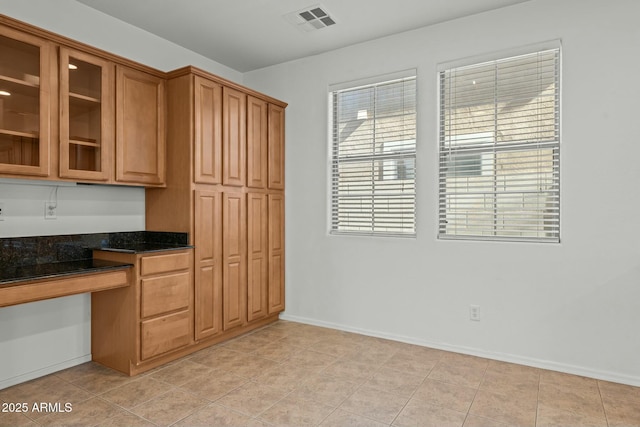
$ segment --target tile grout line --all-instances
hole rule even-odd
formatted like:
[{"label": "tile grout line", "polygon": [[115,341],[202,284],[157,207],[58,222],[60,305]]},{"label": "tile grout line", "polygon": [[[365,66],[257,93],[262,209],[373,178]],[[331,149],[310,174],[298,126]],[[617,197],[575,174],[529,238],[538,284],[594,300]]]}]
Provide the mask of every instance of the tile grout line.
[{"label": "tile grout line", "polygon": [[411,395],[407,401],[396,415],[392,421],[389,425],[392,426],[393,424],[404,410],[407,406],[417,391],[425,382],[433,370],[433,369],[437,364],[440,360],[429,370],[429,372],[423,379],[420,384],[411,394]]},{"label": "tile grout line", "polygon": [[604,400],[602,395],[602,391],[600,383],[602,383],[598,380],[596,380],[598,391],[599,396],[605,418],[605,421],[608,427],[610,426],[609,417],[608,412],[604,404]]},{"label": "tile grout line", "polygon": [[[319,426],[323,422],[339,409],[341,405],[360,389],[366,380],[357,387],[337,405],[333,408],[331,412],[324,417],[317,425]],[[270,409],[294,393],[300,387],[296,387],[256,417],[256,419],[262,422],[267,421],[260,418],[258,418]],[[302,348],[306,351],[312,351],[326,356],[335,357],[331,354],[325,353],[321,351],[315,350],[311,347],[324,340],[321,338],[307,346]],[[316,373],[313,375],[321,375],[324,370],[335,363],[342,360],[348,360],[345,355],[340,356],[335,356],[337,359],[330,364],[322,368]],[[320,405],[329,406],[321,402],[317,402],[314,400],[308,400],[303,398],[303,399],[313,403],[322,404]],[[374,373],[370,375],[367,380],[373,377]],[[353,415],[361,416],[358,413]],[[335,378],[337,378],[330,375],[326,375]],[[301,384],[305,384],[308,380]],[[381,369],[379,365],[378,370]]]},{"label": "tile grout line", "polygon": [[[360,384],[354,388],[354,390],[341,400],[339,404],[335,406],[335,408],[316,425],[319,426],[338,410],[340,409],[341,405],[357,392],[366,382],[368,380],[372,378],[376,374],[372,372],[371,376],[366,379]],[[350,414],[369,419],[376,422],[380,421],[358,414],[354,414],[341,408],[343,412],[351,413]],[[339,358],[333,363],[340,361],[345,361],[345,356],[343,356]],[[321,374],[328,366],[319,371]],[[330,377],[340,379],[330,375],[326,375]],[[346,359],[347,361],[350,359]]]},{"label": "tile grout line", "polygon": [[483,377],[479,384],[477,388],[475,388],[474,396],[470,403],[466,413],[465,418],[463,421],[462,426],[464,426],[464,425],[471,414],[471,409],[474,403],[482,385],[486,377],[487,370],[489,365],[487,363],[487,366],[484,371],[483,373]]},{"label": "tile grout line", "polygon": [[[339,407],[363,387],[365,386],[367,382],[371,380],[375,375],[375,374],[381,370],[385,362],[391,359],[397,352],[397,349],[394,354],[388,357],[385,361],[381,363],[376,365],[376,369],[354,389],[354,391],[347,396],[334,410],[332,413],[341,408]],[[379,420],[372,417],[366,416],[362,414],[358,414],[344,409],[340,409],[343,411],[356,416],[366,418],[378,423],[386,424],[390,427],[397,416],[389,423],[383,423]],[[338,360],[348,361],[352,361],[352,359],[344,358],[344,357]],[[360,361],[355,363],[361,363]]]},{"label": "tile grout line", "polygon": [[536,402],[536,406],[535,421],[534,426],[537,426],[540,406],[541,386],[541,384],[542,376],[540,372],[538,372],[538,388]]}]

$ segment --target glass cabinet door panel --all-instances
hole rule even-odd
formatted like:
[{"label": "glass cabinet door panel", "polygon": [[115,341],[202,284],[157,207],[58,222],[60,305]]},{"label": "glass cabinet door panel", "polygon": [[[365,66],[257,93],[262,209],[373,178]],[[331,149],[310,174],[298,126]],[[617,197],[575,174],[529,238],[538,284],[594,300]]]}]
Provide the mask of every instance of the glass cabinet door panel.
[{"label": "glass cabinet door panel", "polygon": [[38,86],[40,78],[40,47],[21,40],[14,39],[9,36],[2,35],[0,38],[0,44],[3,54],[0,60],[0,74],[5,77],[21,82],[27,83]]},{"label": "glass cabinet door panel", "polygon": [[61,52],[60,71],[61,113],[60,136],[60,177],[103,181],[110,178],[110,151],[113,144],[114,121],[113,116],[113,99],[112,64],[105,60],[84,53],[62,48]]},{"label": "glass cabinet door panel", "polygon": [[48,75],[48,58],[49,46],[46,41],[6,28],[0,28],[0,173],[21,174],[44,176],[49,174],[48,149],[49,90],[46,79],[40,75]]}]

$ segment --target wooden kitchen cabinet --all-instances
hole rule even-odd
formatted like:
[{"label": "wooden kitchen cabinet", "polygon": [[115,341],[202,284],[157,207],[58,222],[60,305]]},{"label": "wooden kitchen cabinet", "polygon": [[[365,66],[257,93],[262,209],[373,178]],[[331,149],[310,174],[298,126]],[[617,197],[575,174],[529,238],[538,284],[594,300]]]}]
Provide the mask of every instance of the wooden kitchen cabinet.
[{"label": "wooden kitchen cabinet", "polygon": [[284,166],[285,155],[284,152],[285,116],[284,107],[271,103],[268,109],[268,185],[269,189],[278,190],[284,190],[285,185]]},{"label": "wooden kitchen cabinet", "polygon": [[165,184],[165,164],[166,160],[165,135],[165,80],[155,76],[141,71],[118,65],[116,71],[116,181],[122,183],[132,183],[150,186],[161,186]]},{"label": "wooden kitchen cabinet", "polygon": [[268,219],[267,194],[261,193],[249,192],[247,196],[247,291],[248,322],[267,316],[268,312],[269,285],[268,274]]},{"label": "wooden kitchen cabinet", "polygon": [[47,40],[0,25],[0,173],[46,177],[50,175],[50,100],[51,86],[50,53],[51,45]]},{"label": "wooden kitchen cabinet", "polygon": [[92,294],[92,356],[94,361],[130,375],[134,375],[170,360],[185,351],[193,341],[193,282],[192,277],[193,249],[146,253],[127,253],[104,251],[94,251],[94,258],[134,264],[131,286]]},{"label": "wooden kitchen cabinet", "polygon": [[228,330],[246,324],[246,300],[246,213],[245,193],[229,193],[225,192],[222,196],[223,204],[223,231],[222,235],[223,251],[223,278],[222,282],[223,296],[223,330]]},{"label": "wooden kitchen cabinet", "polygon": [[268,194],[249,192],[247,202],[247,222],[248,242],[247,246],[248,258],[247,264],[248,276],[247,296],[248,308],[248,321],[250,322],[272,314],[282,312],[285,308],[284,279],[284,196],[280,193],[272,193]]},{"label": "wooden kitchen cabinet", "polygon": [[245,185],[246,179],[245,159],[246,153],[246,101],[247,95],[238,90],[224,86],[223,91],[222,116],[223,120],[223,143],[222,150],[224,158],[223,165],[223,178],[222,183],[226,185],[241,187]]},{"label": "wooden kitchen cabinet", "polygon": [[266,188],[268,175],[267,169],[268,161],[268,103],[265,101],[252,96],[247,97],[247,186],[254,188]]},{"label": "wooden kitchen cabinet", "polygon": [[60,177],[82,180],[101,181],[108,181],[112,176],[111,170],[113,162],[115,123],[114,99],[113,62],[82,52],[64,48],[60,48]]},{"label": "wooden kitchen cabinet", "polygon": [[143,361],[186,346],[191,342],[192,297],[191,288],[191,255],[190,251],[154,255],[140,256],[140,360]]},{"label": "wooden kitchen cabinet", "polygon": [[70,181],[160,187],[165,185],[165,121],[165,73],[61,36],[0,15],[0,177],[19,178],[35,178],[56,181]]},{"label": "wooden kitchen cabinet", "polygon": [[284,190],[284,107],[253,97],[249,96],[247,102],[247,186],[254,188],[267,188],[277,190]]},{"label": "wooden kitchen cabinet", "polygon": [[[195,249],[194,266],[194,338],[196,346],[206,346],[273,322],[284,308],[283,246],[278,242],[272,252],[279,265],[270,268],[268,199],[272,195],[283,196],[283,190],[268,188],[269,105],[279,106],[283,115],[286,104],[193,67],[186,67],[168,74],[167,85],[167,189],[146,188],[146,229],[158,231],[188,232]],[[272,219],[274,231],[279,237],[284,224],[274,224],[284,216],[276,213]],[[269,275],[272,269],[277,281],[271,286]],[[278,144],[284,144],[284,138],[276,130]],[[274,287],[274,296],[269,295],[270,286]],[[284,117],[279,117],[275,121],[280,124]],[[270,309],[270,298],[275,301]]]},{"label": "wooden kitchen cabinet", "polygon": [[222,85],[199,76],[194,76],[194,102],[193,106],[195,119],[194,126],[194,182],[208,184],[222,184]]},{"label": "wooden kitchen cabinet", "polygon": [[194,237],[195,253],[195,339],[199,340],[216,335],[222,332],[222,216],[222,192],[195,190],[195,228],[197,232]]},{"label": "wooden kitchen cabinet", "polygon": [[268,314],[278,313],[285,309],[285,293],[284,270],[285,266],[284,261],[284,245],[285,241],[284,222],[284,212],[285,208],[284,199],[284,195],[279,193],[268,194]]}]

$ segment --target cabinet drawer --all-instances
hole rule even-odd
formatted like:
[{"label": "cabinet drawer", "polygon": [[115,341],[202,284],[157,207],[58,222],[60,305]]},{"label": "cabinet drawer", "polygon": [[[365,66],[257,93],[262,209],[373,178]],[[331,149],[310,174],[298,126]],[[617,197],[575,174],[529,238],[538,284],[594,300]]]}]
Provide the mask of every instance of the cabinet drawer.
[{"label": "cabinet drawer", "polygon": [[188,308],[189,304],[189,272],[180,273],[144,279],[141,280],[141,317],[148,317],[160,314],[165,312],[174,311],[183,308]]},{"label": "cabinet drawer", "polygon": [[144,257],[141,260],[141,275],[143,276],[178,270],[187,269],[189,268],[190,254],[189,252],[184,252],[182,253],[177,253]]},{"label": "cabinet drawer", "polygon": [[188,345],[190,341],[189,314],[187,310],[146,321],[141,322],[141,360],[145,360],[150,358],[184,346]]}]

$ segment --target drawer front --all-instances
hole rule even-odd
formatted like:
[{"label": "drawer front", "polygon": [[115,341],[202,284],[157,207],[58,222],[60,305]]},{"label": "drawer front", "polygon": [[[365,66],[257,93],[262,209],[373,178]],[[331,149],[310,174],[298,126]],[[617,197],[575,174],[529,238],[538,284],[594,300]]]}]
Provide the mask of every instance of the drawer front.
[{"label": "drawer front", "polygon": [[144,276],[179,270],[188,269],[190,265],[190,252],[184,252],[180,253],[176,253],[143,257],[141,260],[141,275]]},{"label": "drawer front", "polygon": [[101,291],[130,285],[129,278],[129,270],[125,270],[102,272],[91,274],[65,277],[54,279],[33,281],[6,287],[0,287],[0,307],[8,306],[76,294]]},{"label": "drawer front", "polygon": [[141,322],[141,360],[145,360],[179,348],[190,344],[189,311],[184,311]]},{"label": "drawer front", "polygon": [[141,281],[141,317],[147,317],[154,316],[163,313],[173,311],[184,308],[188,308],[189,304],[189,293],[190,287],[189,272],[175,274],[143,279]]}]

